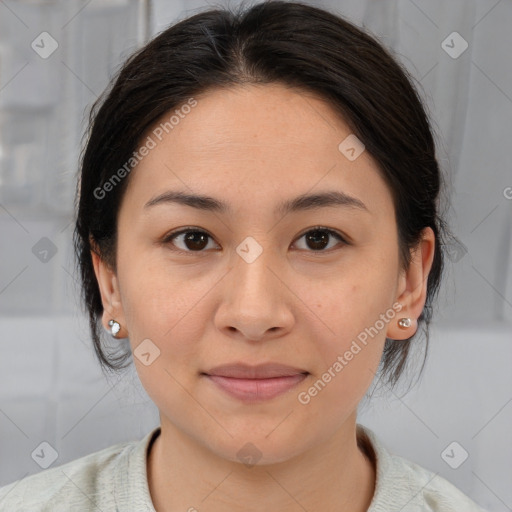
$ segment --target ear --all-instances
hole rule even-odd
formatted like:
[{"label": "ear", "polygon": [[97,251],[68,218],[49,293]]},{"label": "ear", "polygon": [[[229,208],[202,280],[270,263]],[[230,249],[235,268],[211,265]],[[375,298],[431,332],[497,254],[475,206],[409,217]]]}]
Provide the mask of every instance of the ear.
[{"label": "ear", "polygon": [[[411,261],[408,269],[400,274],[398,284],[396,301],[402,305],[402,309],[398,312],[396,317],[393,321],[389,323],[386,336],[395,340],[401,340],[410,338],[416,331],[418,326],[417,319],[421,314],[425,305],[427,289],[427,280],[433,262],[436,242],[434,233],[431,227],[425,227],[422,233],[422,238],[417,247],[411,251]],[[407,328],[400,328],[397,323],[399,319],[408,316],[411,320],[411,325]]]},{"label": "ear", "polygon": [[126,327],[125,317],[122,306],[118,280],[116,275],[112,268],[102,259],[99,251],[95,243],[91,239],[91,254],[94,269],[100,292],[103,308],[102,324],[107,331],[110,332],[110,327],[108,324],[111,319],[115,320],[120,324],[121,328],[117,336],[119,338],[124,338],[129,336]]}]

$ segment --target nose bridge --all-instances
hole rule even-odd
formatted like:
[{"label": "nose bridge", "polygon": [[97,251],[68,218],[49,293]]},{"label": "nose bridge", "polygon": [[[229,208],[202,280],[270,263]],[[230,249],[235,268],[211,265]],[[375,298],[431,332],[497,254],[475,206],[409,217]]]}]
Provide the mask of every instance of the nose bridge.
[{"label": "nose bridge", "polygon": [[250,297],[252,301],[265,297],[267,303],[271,302],[271,298],[266,295],[276,293],[276,277],[270,269],[277,264],[272,256],[273,251],[265,241],[258,241],[254,238],[248,235],[239,245],[236,249],[236,253],[235,260],[232,271],[234,275],[233,291],[235,291],[243,297]]}]

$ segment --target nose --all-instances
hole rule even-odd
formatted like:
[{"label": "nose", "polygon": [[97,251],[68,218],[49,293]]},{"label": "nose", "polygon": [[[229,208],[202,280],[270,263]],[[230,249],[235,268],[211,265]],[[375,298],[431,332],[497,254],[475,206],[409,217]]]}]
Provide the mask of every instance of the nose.
[{"label": "nose", "polygon": [[216,327],[227,335],[232,336],[237,333],[241,337],[251,340],[259,340],[270,337],[278,337],[291,330],[294,320],[291,304],[293,294],[286,285],[282,270],[267,255],[271,251],[264,251],[256,260],[249,263],[237,255],[233,266],[222,281],[223,286],[220,292],[221,302],[216,311],[215,318]]}]

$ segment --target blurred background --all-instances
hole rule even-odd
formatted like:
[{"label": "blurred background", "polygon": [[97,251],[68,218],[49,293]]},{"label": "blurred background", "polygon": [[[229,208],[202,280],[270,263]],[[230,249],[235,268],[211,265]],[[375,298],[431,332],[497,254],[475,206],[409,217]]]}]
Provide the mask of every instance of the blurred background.
[{"label": "blurred background", "polygon": [[[116,443],[140,438],[159,424],[158,411],[144,391],[133,367],[120,378],[106,379],[95,359],[86,319],[80,306],[72,245],[77,166],[88,110],[125,58],[146,41],[172,23],[211,6],[237,6],[238,1],[118,0],[0,0],[0,486],[42,470],[32,455],[43,440],[57,451],[56,466]],[[409,70],[430,113],[438,144],[438,157],[447,181],[446,216],[458,240],[447,245],[449,260],[432,327],[430,350],[423,378],[409,393],[383,390],[361,405],[359,421],[374,430],[389,449],[447,478],[490,512],[512,511],[512,371],[512,169],[509,140],[512,133],[512,1],[503,0],[312,0],[305,2],[324,7],[370,30]]]}]

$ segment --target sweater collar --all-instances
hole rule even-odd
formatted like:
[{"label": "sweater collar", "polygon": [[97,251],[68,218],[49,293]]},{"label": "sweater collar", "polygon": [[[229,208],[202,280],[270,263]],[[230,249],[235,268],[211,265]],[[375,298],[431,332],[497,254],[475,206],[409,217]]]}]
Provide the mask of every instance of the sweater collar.
[{"label": "sweater collar", "polygon": [[[135,506],[137,511],[156,512],[153,506],[149,489],[147,470],[148,453],[153,443],[161,433],[161,427],[159,426],[148,433],[144,438],[134,445],[134,449],[126,454],[127,459],[120,459],[118,463],[118,469],[115,473],[114,492],[117,504],[117,512],[133,512]],[[376,476],[374,495],[367,512],[385,512],[381,504],[393,505],[389,501],[389,497],[400,495],[400,487],[392,473],[393,466],[391,453],[383,446],[374,432],[361,424],[356,424],[356,431],[357,443],[360,448],[374,465]],[[124,496],[115,490],[127,489],[130,493]],[[137,503],[133,502],[136,496]]]}]

